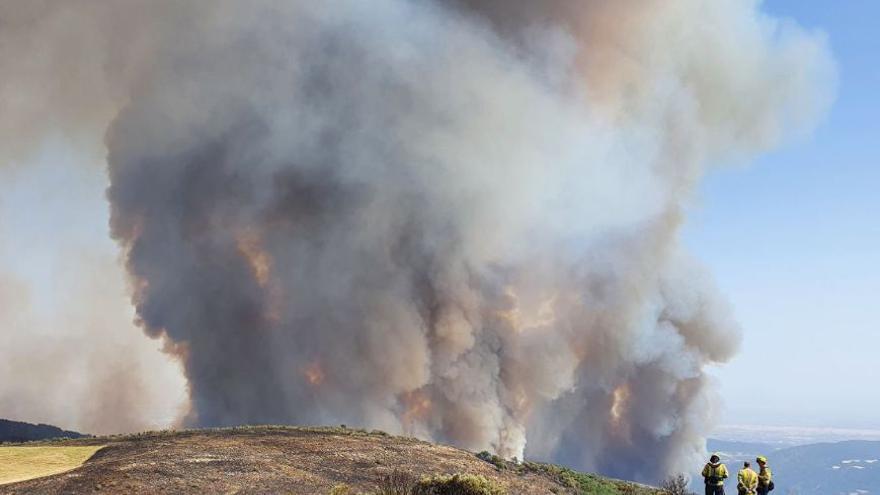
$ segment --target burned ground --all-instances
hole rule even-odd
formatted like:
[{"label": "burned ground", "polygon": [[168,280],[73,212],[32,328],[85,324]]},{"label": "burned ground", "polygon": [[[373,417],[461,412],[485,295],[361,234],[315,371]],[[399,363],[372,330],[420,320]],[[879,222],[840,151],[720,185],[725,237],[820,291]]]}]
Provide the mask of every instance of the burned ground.
[{"label": "burned ground", "polygon": [[[376,490],[380,479],[394,472],[406,472],[415,478],[437,474],[465,473],[484,476],[502,486],[511,494],[568,493],[656,493],[651,490],[574,473],[549,465],[526,463],[518,465],[447,446],[433,444],[412,438],[391,436],[383,433],[341,428],[241,427],[228,429],[152,432],[134,435],[57,441],[50,445],[107,445],[81,467],[67,473],[0,486],[0,494],[27,493],[47,494],[74,493],[257,493],[326,494],[334,487],[343,484],[350,485],[355,493]],[[600,492],[585,491],[590,482],[601,488]]]}]

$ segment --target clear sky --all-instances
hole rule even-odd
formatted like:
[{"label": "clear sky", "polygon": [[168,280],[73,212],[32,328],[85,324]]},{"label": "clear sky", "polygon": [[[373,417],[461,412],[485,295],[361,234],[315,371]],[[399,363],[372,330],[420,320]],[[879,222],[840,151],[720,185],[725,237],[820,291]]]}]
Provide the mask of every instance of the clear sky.
[{"label": "clear sky", "polygon": [[819,28],[827,33],[839,68],[838,99],[818,131],[760,159],[746,167],[713,172],[701,189],[700,203],[691,216],[685,237],[688,245],[713,272],[722,291],[727,295],[744,330],[743,350],[730,365],[716,371],[726,406],[724,420],[728,423],[780,424],[880,428],[880,195],[880,123],[880,31],[880,2],[869,0],[824,1],[816,0],[767,0],[763,7],[772,14],[792,18],[807,28]]}]

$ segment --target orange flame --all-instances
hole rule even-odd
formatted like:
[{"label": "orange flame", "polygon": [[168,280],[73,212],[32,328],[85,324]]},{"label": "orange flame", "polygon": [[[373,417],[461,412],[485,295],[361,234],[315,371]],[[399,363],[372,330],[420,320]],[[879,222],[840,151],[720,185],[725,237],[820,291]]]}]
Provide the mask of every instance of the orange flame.
[{"label": "orange flame", "polygon": [[237,242],[237,246],[248,262],[255,278],[260,286],[264,287],[268,284],[272,267],[272,261],[270,255],[263,249],[261,239],[252,233],[246,233],[238,237]]},{"label": "orange flame", "polygon": [[626,413],[629,406],[629,401],[631,396],[631,392],[627,384],[623,384],[614,389],[612,396],[613,398],[612,405],[610,409],[610,418],[612,429],[618,435],[625,438],[629,438],[629,428],[626,419]]},{"label": "orange flame", "polygon": [[405,409],[401,418],[406,433],[412,434],[415,423],[427,419],[431,411],[432,406],[432,402],[429,396],[423,392],[419,390],[405,393],[401,397]]},{"label": "orange flame", "polygon": [[555,307],[557,298],[556,294],[539,302],[536,307],[524,309],[519,296],[513,287],[509,285],[504,288],[504,294],[510,305],[509,309],[495,310],[494,315],[508,323],[516,332],[521,332],[526,329],[533,328],[537,328],[549,326],[554,324],[556,320],[556,314]]},{"label": "orange flame", "polygon": [[619,386],[613,391],[613,403],[610,412],[614,421],[620,421],[625,409],[630,393],[628,386],[626,384]]},{"label": "orange flame", "polygon": [[303,372],[306,379],[311,386],[318,386],[324,381],[325,375],[323,370],[319,362],[313,362],[306,367]]},{"label": "orange flame", "polygon": [[272,283],[271,276],[273,265],[272,256],[262,247],[262,240],[256,233],[245,231],[237,237],[237,247],[246,260],[256,281],[260,287],[266,291],[266,300],[265,317],[271,321],[278,322],[282,317],[282,291],[278,285]]}]

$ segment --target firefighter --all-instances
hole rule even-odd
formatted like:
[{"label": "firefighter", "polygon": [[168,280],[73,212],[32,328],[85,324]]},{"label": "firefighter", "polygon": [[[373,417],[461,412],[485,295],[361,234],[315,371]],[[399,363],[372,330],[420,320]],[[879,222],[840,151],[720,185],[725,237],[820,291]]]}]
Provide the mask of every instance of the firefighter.
[{"label": "firefighter", "polygon": [[759,456],[755,459],[760,468],[758,476],[758,480],[757,495],[766,495],[775,488],[772,479],[772,472],[767,462],[767,458],[763,456]]},{"label": "firefighter", "polygon": [[705,487],[705,495],[725,495],[724,490],[724,479],[728,478],[728,472],[726,466],[720,462],[720,458],[717,454],[713,454],[708,462],[702,470],[702,475],[704,479]]},{"label": "firefighter", "polygon": [[750,468],[750,463],[746,460],[743,465],[743,469],[740,470],[738,474],[738,483],[737,487],[739,495],[755,495],[758,485],[758,474]]}]

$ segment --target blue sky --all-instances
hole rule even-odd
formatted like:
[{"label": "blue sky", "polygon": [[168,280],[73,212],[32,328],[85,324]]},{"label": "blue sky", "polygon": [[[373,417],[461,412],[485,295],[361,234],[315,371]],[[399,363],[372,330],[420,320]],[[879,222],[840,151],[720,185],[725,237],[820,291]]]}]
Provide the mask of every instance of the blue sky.
[{"label": "blue sky", "polygon": [[880,34],[877,30],[880,2],[865,0],[840,1],[767,0],[763,8],[774,15],[792,18],[805,27],[826,31],[839,69],[838,97],[829,115],[812,135],[794,141],[746,166],[715,171],[706,179],[684,235],[687,244],[712,271],[722,291],[727,295],[744,330],[743,350],[731,364],[716,371],[725,403],[724,422],[880,428],[880,300],[880,196],[879,140],[880,136]]}]

